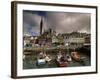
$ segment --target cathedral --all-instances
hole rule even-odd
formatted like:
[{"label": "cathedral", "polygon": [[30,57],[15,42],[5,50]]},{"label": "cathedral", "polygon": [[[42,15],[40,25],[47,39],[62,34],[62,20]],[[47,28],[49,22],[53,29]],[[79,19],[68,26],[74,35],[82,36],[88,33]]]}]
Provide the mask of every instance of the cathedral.
[{"label": "cathedral", "polygon": [[41,46],[47,45],[50,46],[52,42],[52,29],[49,29],[45,31],[45,29],[43,32],[43,19],[41,19],[40,24],[40,35],[38,39],[38,44]]}]

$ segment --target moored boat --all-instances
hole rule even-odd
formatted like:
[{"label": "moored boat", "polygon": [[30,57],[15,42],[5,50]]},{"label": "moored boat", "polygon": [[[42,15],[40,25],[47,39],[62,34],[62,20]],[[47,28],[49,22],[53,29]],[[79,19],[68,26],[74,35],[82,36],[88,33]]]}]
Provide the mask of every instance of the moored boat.
[{"label": "moored boat", "polygon": [[71,52],[71,55],[72,59],[76,61],[80,61],[80,54],[79,56],[78,52],[74,51],[75,52]]},{"label": "moored boat", "polygon": [[56,59],[56,63],[58,67],[67,67],[68,65],[67,59],[66,59],[63,57],[59,58],[61,59]]},{"label": "moored boat", "polygon": [[46,63],[45,59],[37,59],[37,65],[41,65],[46,64]]}]

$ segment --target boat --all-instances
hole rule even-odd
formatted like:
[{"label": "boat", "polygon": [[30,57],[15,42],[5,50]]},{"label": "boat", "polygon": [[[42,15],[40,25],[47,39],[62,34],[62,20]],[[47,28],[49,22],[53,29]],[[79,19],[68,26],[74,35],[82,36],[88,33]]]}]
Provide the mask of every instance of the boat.
[{"label": "boat", "polygon": [[66,59],[63,57],[60,58],[62,59],[57,59],[56,57],[56,63],[58,67],[67,67],[68,65],[67,59]]},{"label": "boat", "polygon": [[80,54],[79,56],[78,52],[74,51],[75,52],[71,52],[71,55],[72,59],[76,61],[80,61]]},{"label": "boat", "polygon": [[43,55],[42,55],[37,58],[37,63],[38,65],[42,65],[47,63],[51,63],[50,62],[52,59],[51,60],[50,55],[45,55],[47,54]]},{"label": "boat", "polygon": [[71,56],[67,55],[67,61],[69,62],[73,61],[72,60]]},{"label": "boat", "polygon": [[37,59],[37,65],[42,65],[46,64],[46,60],[44,59]]}]

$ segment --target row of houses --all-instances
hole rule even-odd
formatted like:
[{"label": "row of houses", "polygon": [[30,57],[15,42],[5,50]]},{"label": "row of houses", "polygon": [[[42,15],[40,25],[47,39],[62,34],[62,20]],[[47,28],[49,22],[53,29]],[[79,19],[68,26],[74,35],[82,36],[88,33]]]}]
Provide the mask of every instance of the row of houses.
[{"label": "row of houses", "polygon": [[75,32],[63,34],[58,34],[57,36],[55,31],[52,31],[52,29],[50,29],[46,31],[39,36],[24,36],[24,46],[25,46],[29,45],[33,47],[40,46],[44,46],[44,45],[48,46],[52,46],[53,44],[57,44],[58,42],[58,45],[61,45],[73,47],[80,47],[87,43],[88,44],[90,44],[90,34]]}]

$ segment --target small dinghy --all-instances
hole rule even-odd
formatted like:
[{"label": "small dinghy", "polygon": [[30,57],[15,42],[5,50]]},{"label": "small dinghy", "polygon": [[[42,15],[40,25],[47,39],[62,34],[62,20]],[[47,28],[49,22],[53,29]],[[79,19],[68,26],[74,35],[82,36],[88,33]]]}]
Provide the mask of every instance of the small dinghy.
[{"label": "small dinghy", "polygon": [[46,60],[44,59],[37,59],[37,65],[42,65],[46,64]]},{"label": "small dinghy", "polygon": [[71,56],[67,55],[67,61],[69,62],[73,61],[72,60]]}]

